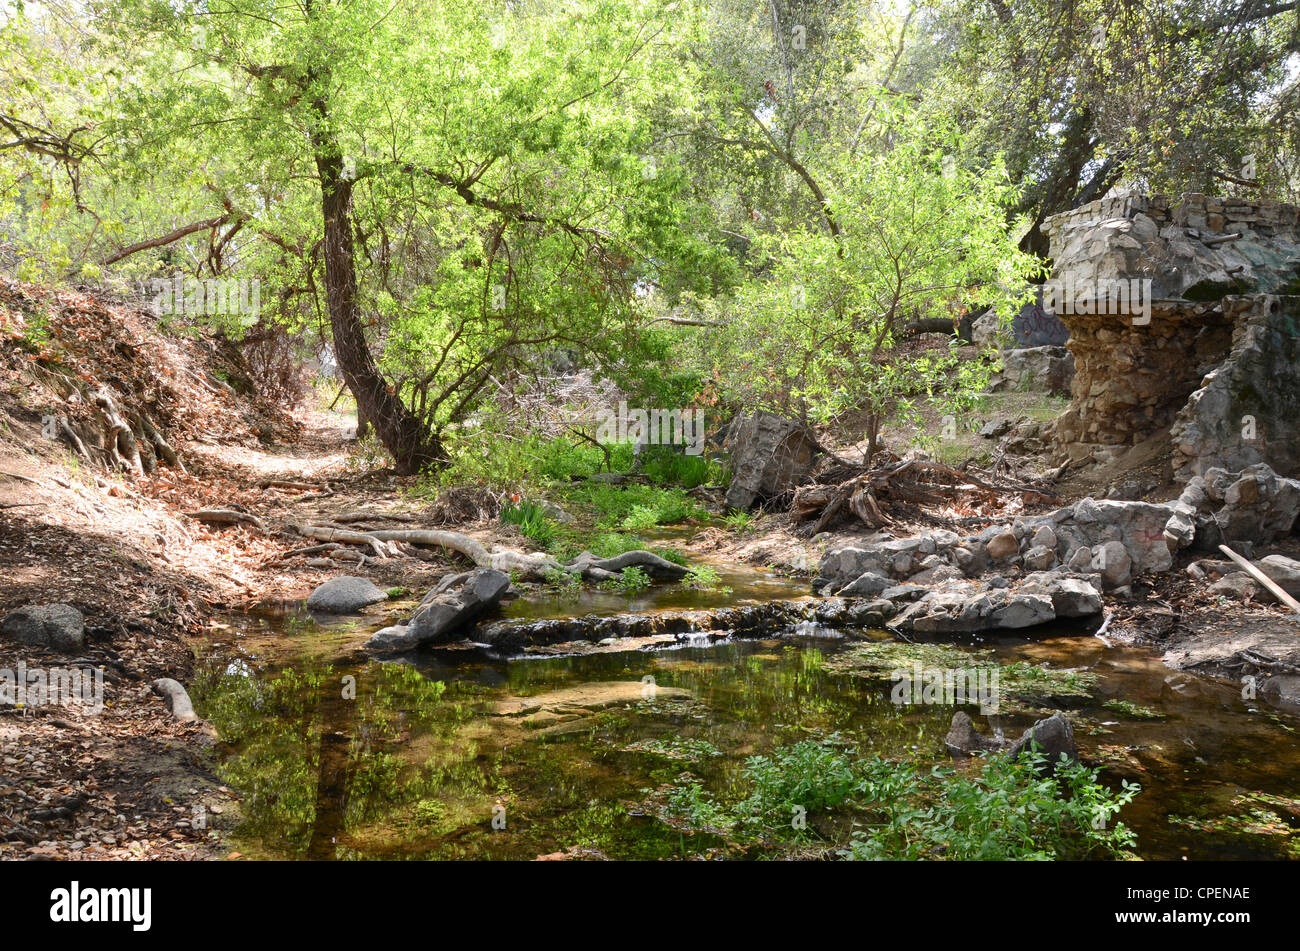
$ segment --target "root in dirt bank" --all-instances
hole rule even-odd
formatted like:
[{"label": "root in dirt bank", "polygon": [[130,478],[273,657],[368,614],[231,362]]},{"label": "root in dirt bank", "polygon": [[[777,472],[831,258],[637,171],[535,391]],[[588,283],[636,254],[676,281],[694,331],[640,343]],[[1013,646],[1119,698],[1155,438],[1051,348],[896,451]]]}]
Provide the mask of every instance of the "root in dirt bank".
[{"label": "root in dirt bank", "polygon": [[14,416],[39,419],[42,441],[65,447],[84,463],[108,471],[122,471],[138,478],[164,467],[185,470],[185,445],[190,441],[239,440],[292,435],[296,426],[281,405],[252,392],[240,395],[223,379],[255,376],[227,341],[161,332],[157,317],[105,294],[50,290],[0,277],[0,406]]}]

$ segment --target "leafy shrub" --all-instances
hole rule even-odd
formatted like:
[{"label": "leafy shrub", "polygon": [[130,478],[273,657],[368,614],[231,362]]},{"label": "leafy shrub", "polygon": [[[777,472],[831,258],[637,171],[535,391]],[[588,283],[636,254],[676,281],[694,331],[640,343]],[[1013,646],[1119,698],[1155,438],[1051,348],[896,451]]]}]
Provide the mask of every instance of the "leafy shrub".
[{"label": "leafy shrub", "polygon": [[[839,854],[848,859],[973,860],[1074,859],[1099,855],[1122,856],[1137,843],[1133,832],[1114,818],[1141,790],[1125,780],[1117,793],[1098,781],[1099,769],[1062,762],[1053,775],[1041,775],[1034,769],[1043,762],[1041,754],[1014,761],[1004,756],[989,756],[978,771],[968,773],[937,766],[924,771],[911,763],[878,758],[853,759],[834,736],[824,741],[804,741],[746,760],[742,777],[749,794],[730,805],[719,801],[694,780],[669,794],[666,814],[695,828],[728,833],[738,839],[795,841],[814,833],[812,814],[838,808],[850,809],[858,816],[850,843]],[[807,813],[808,825],[791,821]]]},{"label": "leafy shrub", "polygon": [[544,581],[555,588],[559,594],[570,596],[576,595],[581,590],[581,579],[578,574],[561,569],[547,569],[544,575]]},{"label": "leafy shrub", "polygon": [[620,527],[629,532],[642,532],[650,530],[659,524],[658,512],[655,508],[644,505],[636,505],[631,512],[621,520]]},{"label": "leafy shrub", "polygon": [[649,587],[651,582],[647,573],[642,569],[636,566],[631,566],[623,569],[618,576],[602,582],[601,587],[610,590],[618,591],[625,594],[634,594]]},{"label": "leafy shrub", "polygon": [[681,583],[684,587],[696,590],[704,590],[715,591],[725,594],[730,592],[731,588],[721,584],[718,572],[710,565],[697,565],[691,567]]},{"label": "leafy shrub", "polygon": [[1097,852],[1119,855],[1136,844],[1136,836],[1122,823],[1109,822],[1141,789],[1125,780],[1117,794],[1098,782],[1098,770],[1081,764],[1059,765],[1054,776],[1040,776],[1033,768],[1044,759],[1039,755],[1015,761],[1001,755],[988,758],[979,774],[964,774],[938,767],[920,775],[911,765],[875,760],[866,765],[860,791],[874,820],[858,830],[844,856],[856,859],[902,858],[907,859],[1004,860],[1085,858]]}]

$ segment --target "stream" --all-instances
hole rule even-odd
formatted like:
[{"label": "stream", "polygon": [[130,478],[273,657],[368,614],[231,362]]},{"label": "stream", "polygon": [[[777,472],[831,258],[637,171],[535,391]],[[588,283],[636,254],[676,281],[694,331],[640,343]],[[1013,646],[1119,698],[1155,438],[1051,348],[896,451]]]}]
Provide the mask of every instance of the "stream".
[{"label": "stream", "polygon": [[[979,639],[942,648],[975,654],[1007,671],[1028,663],[1092,676],[1085,696],[1045,697],[983,717],[977,705],[900,705],[891,700],[891,682],[849,664],[861,646],[890,641],[885,631],[845,633],[809,624],[747,640],[694,638],[671,645],[606,645],[594,653],[506,658],[468,647],[428,650],[405,662],[378,663],[352,649],[367,633],[410,612],[410,604],[385,606],[388,615],[327,622],[314,619],[296,602],[229,617],[212,629],[192,691],[197,709],[221,730],[219,775],[243,797],[231,845],[253,857],[336,859],[528,859],[557,855],[619,858],[780,857],[781,851],[737,850],[715,834],[679,828],[648,806],[656,790],[688,777],[717,795],[737,791],[745,759],[800,740],[825,738],[863,753],[948,765],[943,741],[955,709],[967,710],[981,733],[999,729],[1012,738],[1055,708],[1069,711],[1083,756],[1113,788],[1126,778],[1143,788],[1119,818],[1137,833],[1136,855],[1145,859],[1240,859],[1300,857],[1298,718],[1242,696],[1240,686],[1173,671],[1150,649],[1115,645],[1073,629],[1037,628],[1031,637]],[[664,584],[635,597],[593,590],[569,597],[522,597],[504,607],[504,617],[529,619],[731,605],[744,601],[807,596],[807,585],[757,569],[732,567],[722,573],[731,593],[692,592]]]}]

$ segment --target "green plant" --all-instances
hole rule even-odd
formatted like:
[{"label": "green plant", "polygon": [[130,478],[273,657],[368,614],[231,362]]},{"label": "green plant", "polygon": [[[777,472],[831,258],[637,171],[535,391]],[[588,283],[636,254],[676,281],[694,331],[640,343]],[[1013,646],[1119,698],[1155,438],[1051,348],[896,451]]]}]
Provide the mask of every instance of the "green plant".
[{"label": "green plant", "polygon": [[606,580],[600,584],[602,588],[616,591],[626,594],[634,594],[649,587],[651,582],[648,574],[642,568],[632,566],[623,569],[617,577]]},{"label": "green plant", "polygon": [[643,532],[653,529],[659,522],[658,511],[653,507],[642,505],[636,505],[630,513],[621,520],[620,527],[627,532]]},{"label": "green plant", "polygon": [[566,596],[575,596],[581,589],[581,577],[576,573],[561,569],[546,569],[544,576],[545,582],[555,588],[559,594]]},{"label": "green plant", "polygon": [[1146,719],[1151,720],[1164,718],[1163,714],[1151,708],[1122,699],[1113,699],[1105,702],[1103,706],[1129,717],[1136,719]]},{"label": "green plant", "polygon": [[713,591],[724,594],[730,593],[732,589],[728,586],[722,585],[717,570],[710,565],[697,565],[690,568],[681,583],[683,587],[691,589]]},{"label": "green plant", "polygon": [[546,514],[545,510],[533,502],[523,501],[516,504],[507,504],[502,510],[500,516],[501,520],[518,526],[522,534],[544,547],[555,539],[557,531],[556,525]]},{"label": "green plant", "polygon": [[1117,792],[1098,782],[1098,769],[1061,761],[1053,775],[1043,775],[1040,753],[1013,760],[999,754],[985,759],[968,772],[936,766],[929,769],[877,757],[855,759],[836,734],[821,740],[806,740],[746,760],[741,777],[748,794],[731,804],[710,794],[694,776],[672,788],[666,799],[665,818],[673,824],[724,834],[739,842],[777,841],[795,843],[819,831],[812,826],[815,815],[847,810],[856,816],[852,837],[839,853],[849,859],[976,860],[1082,858],[1100,854],[1120,856],[1137,843],[1134,833],[1115,817],[1141,790],[1125,780]]},{"label": "green plant", "polygon": [[741,510],[733,510],[722,518],[723,523],[730,529],[734,531],[741,532],[747,531],[753,525],[753,516],[749,512]]},{"label": "green plant", "polygon": [[996,755],[985,760],[981,771],[965,775],[939,766],[923,774],[911,765],[877,759],[866,764],[859,792],[871,820],[860,825],[844,855],[853,859],[916,859],[983,860],[1083,858],[1098,852],[1119,856],[1136,844],[1136,836],[1123,823],[1111,821],[1141,790],[1125,779],[1118,793],[1097,782],[1099,769],[1061,762],[1053,775],[1040,775],[1041,754],[1018,760]]},{"label": "green plant", "polygon": [[642,463],[640,471],[654,482],[663,485],[678,485],[687,489],[706,484],[719,484],[726,481],[726,473],[721,465],[700,455],[690,455],[670,447],[649,447],[650,451]]},{"label": "green plant", "polygon": [[627,551],[637,550],[643,547],[640,539],[630,535],[613,532],[606,532],[594,536],[590,541],[589,549],[600,558],[607,558],[614,557]]},{"label": "green plant", "polygon": [[434,799],[423,799],[416,802],[414,810],[415,819],[419,824],[427,826],[438,826],[446,817],[446,807],[441,801]]}]

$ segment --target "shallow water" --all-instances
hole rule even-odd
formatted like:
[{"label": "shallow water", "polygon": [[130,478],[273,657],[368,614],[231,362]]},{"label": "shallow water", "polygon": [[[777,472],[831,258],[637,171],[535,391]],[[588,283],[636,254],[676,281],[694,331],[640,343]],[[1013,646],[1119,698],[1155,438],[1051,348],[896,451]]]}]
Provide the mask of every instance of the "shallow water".
[{"label": "shallow water", "polygon": [[[954,706],[899,706],[891,701],[889,682],[828,669],[827,662],[853,646],[847,639],[775,631],[771,639],[560,657],[501,659],[476,650],[431,651],[414,663],[379,663],[332,651],[344,629],[319,626],[287,605],[278,610],[234,619],[214,642],[193,694],[202,715],[213,718],[223,734],[222,776],[245,795],[236,844],[247,855],[325,858],[530,858],[566,850],[593,850],[615,859],[724,855],[725,843],[711,835],[680,831],[648,813],[649,792],[688,771],[713,793],[736,791],[743,759],[795,741],[836,734],[864,753],[946,763],[943,742]],[[1002,665],[1022,661],[1089,671],[1101,678],[1086,700],[1067,702],[1085,759],[1108,763],[1102,778],[1115,787],[1125,777],[1144,789],[1119,817],[1139,834],[1138,855],[1147,859],[1284,857],[1300,817],[1273,806],[1284,822],[1254,823],[1265,831],[1242,833],[1243,821],[1209,832],[1169,818],[1203,821],[1246,815],[1260,803],[1232,804],[1233,797],[1254,792],[1294,799],[1300,770],[1297,719],[1243,698],[1238,687],[1171,671],[1152,652],[1078,635],[984,641]],[[639,684],[652,677],[654,690],[546,729],[529,729],[516,718],[492,715],[501,700],[614,681]],[[990,718],[967,706],[979,730],[1017,735],[1041,713],[1025,710]],[[549,617],[564,604],[540,600],[513,604],[514,617]],[[1141,720],[1103,705],[1119,698],[1162,715]],[[659,591],[655,606],[681,607],[679,591]],[[670,688],[689,690],[689,701],[665,699]],[[628,599],[613,595],[617,611],[629,610]],[[589,613],[600,600],[566,613]]]},{"label": "shallow water", "polygon": [[502,617],[523,620],[538,620],[559,617],[667,610],[688,610],[721,608],[744,602],[777,599],[798,599],[810,597],[808,580],[780,576],[773,572],[741,566],[716,565],[719,590],[690,590],[674,584],[654,585],[631,598],[619,593],[586,586],[573,597],[519,598],[503,606]]}]

